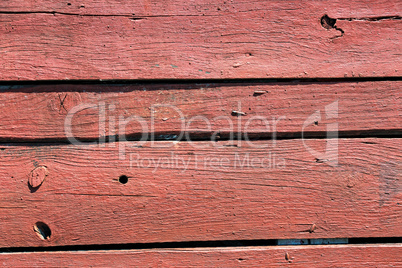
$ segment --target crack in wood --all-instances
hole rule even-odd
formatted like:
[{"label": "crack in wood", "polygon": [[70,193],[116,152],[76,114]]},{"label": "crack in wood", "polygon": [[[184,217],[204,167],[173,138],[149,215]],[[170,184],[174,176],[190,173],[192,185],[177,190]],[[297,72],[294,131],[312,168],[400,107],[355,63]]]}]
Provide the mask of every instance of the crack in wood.
[{"label": "crack in wood", "polygon": [[58,96],[60,103],[60,112],[62,107],[66,112],[68,112],[64,105],[65,100],[67,96],[67,95],[66,93],[63,99],[61,99],[60,95],[61,97],[60,93]]},{"label": "crack in wood", "polygon": [[1,14],[5,15],[22,14],[39,14],[62,15],[70,16],[89,17],[126,17],[130,19],[131,20],[141,20],[149,18],[156,18],[181,17],[212,17],[219,16],[221,15],[209,14],[211,15],[205,14],[193,14],[171,15],[153,15],[135,16],[135,14],[104,14],[78,13],[74,13],[54,11],[0,11],[0,16]]},{"label": "crack in wood", "polygon": [[332,39],[338,38],[343,36],[345,32],[344,31],[344,30],[336,26],[336,24],[337,20],[350,21],[372,21],[393,20],[401,20],[402,18],[402,17],[397,15],[393,16],[385,16],[371,17],[351,18],[332,18],[325,14],[325,15],[321,17],[321,24],[323,28],[330,30],[330,29],[334,29],[341,32],[341,35],[336,36],[331,38]]},{"label": "crack in wood", "polygon": [[329,16],[325,14],[325,15],[321,17],[321,23],[322,27],[328,30],[333,29],[334,29],[341,32],[341,35],[337,35],[337,36],[330,38],[333,39],[338,38],[343,36],[344,35],[344,31],[340,28],[335,25],[337,20],[337,19],[330,18]]},{"label": "crack in wood", "polygon": [[373,21],[390,20],[401,20],[402,18],[401,16],[397,16],[397,15],[395,16],[385,16],[371,17],[353,18],[337,18],[337,20],[352,21]]}]

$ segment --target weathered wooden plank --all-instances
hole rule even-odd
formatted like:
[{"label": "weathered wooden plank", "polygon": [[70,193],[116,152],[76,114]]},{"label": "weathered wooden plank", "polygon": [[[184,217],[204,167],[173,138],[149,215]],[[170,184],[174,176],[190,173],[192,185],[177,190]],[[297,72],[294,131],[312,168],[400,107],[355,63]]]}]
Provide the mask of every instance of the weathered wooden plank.
[{"label": "weathered wooden plank", "polygon": [[[160,142],[141,144],[133,142],[80,146],[65,145],[53,146],[1,146],[0,230],[0,247],[6,247],[133,243],[182,241],[317,238],[372,237],[397,237],[402,235],[401,215],[401,139],[370,139],[306,140],[255,141],[251,144],[244,142]],[[34,190],[28,186],[28,178],[35,178],[43,184]],[[45,229],[43,222],[50,228],[51,234]],[[323,153],[319,157],[313,150]]]},{"label": "weathered wooden plank", "polygon": [[[226,136],[230,134],[247,133],[251,136],[288,135],[301,132],[324,136],[326,131],[337,128],[339,132],[367,132],[386,131],[390,134],[401,133],[401,121],[402,94],[400,81],[385,81],[381,82],[337,83],[324,83],[232,84],[138,85],[119,86],[105,85],[50,85],[34,86],[17,89],[8,89],[5,85],[0,96],[0,140],[35,140],[42,139],[65,140],[69,137],[84,139],[96,139],[106,136],[119,135],[122,141],[127,137],[155,134],[155,138],[165,135],[195,134],[207,137]],[[245,112],[245,116],[237,116],[233,111]]]},{"label": "weathered wooden plank", "polygon": [[159,249],[137,250],[102,251],[82,251],[19,253],[0,253],[0,262],[5,266],[28,266],[33,267],[66,266],[117,267],[115,266],[146,267],[245,267],[285,267],[289,266],[330,267],[398,267],[402,265],[401,259],[402,249],[401,244],[381,244],[377,245],[298,246],[260,247],[219,248]]},{"label": "weathered wooden plank", "polygon": [[342,17],[342,16],[355,18],[368,17],[375,17],[380,14],[384,16],[394,16],[400,11],[401,5],[399,1],[383,0],[368,1],[362,0],[354,0],[348,1],[346,5],[344,0],[339,0],[305,1],[304,4],[294,0],[285,2],[276,0],[270,1],[262,0],[251,3],[246,0],[229,1],[221,0],[212,1],[210,0],[185,1],[181,0],[152,1],[140,0],[134,2],[114,0],[88,0],[84,2],[77,0],[73,0],[65,2],[50,0],[32,0],[28,2],[23,0],[3,0],[0,4],[0,11],[5,12],[54,12],[85,15],[125,15],[148,16],[203,15],[205,16],[210,14],[219,15],[223,13],[231,13],[255,11],[273,11],[278,12],[311,9],[316,8],[336,17]]},{"label": "weathered wooden plank", "polygon": [[[402,63],[400,55],[401,31],[400,22],[401,6],[400,1],[347,1],[312,1],[241,1],[237,2],[204,0],[195,2],[183,1],[154,2],[144,1],[122,3],[118,1],[91,1],[87,3],[47,1],[2,1],[0,8],[0,33],[2,37],[0,47],[2,69],[0,80],[121,79],[265,78],[326,77],[388,77],[399,76]],[[335,26],[321,25],[321,18],[326,14],[337,20]]]}]

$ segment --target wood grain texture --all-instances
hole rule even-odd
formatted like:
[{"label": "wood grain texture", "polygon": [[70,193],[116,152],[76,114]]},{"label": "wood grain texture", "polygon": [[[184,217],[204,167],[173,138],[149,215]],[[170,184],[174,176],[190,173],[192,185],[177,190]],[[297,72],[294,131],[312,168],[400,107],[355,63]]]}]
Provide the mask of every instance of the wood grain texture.
[{"label": "wood grain texture", "polygon": [[[1,165],[0,212],[0,247],[20,247],[186,241],[315,238],[397,237],[402,235],[401,182],[401,139],[339,139],[339,164],[331,167],[329,160],[337,153],[335,147],[329,147],[327,153],[328,159],[317,159],[305,146],[317,151],[324,151],[330,140],[306,140],[304,146],[302,140],[254,141],[252,145],[244,142],[158,142],[139,145],[135,142],[80,146],[64,145],[43,146],[39,144],[32,146],[0,146]],[[28,179],[32,171],[38,168],[46,168],[48,174],[39,188],[33,189],[28,186]],[[48,225],[51,231],[51,238],[43,241],[32,228],[37,221]],[[120,175],[128,176],[128,182],[124,184],[118,182]]]},{"label": "wood grain texture", "polygon": [[[400,257],[402,253],[402,244],[383,245],[378,245],[299,246],[262,247],[234,248],[209,248],[187,249],[160,249],[138,250],[105,251],[51,252],[23,253],[0,253],[0,262],[3,266],[58,267],[81,267],[85,266],[98,267],[268,267],[365,267],[400,267],[402,263]],[[284,259],[287,254],[289,260]]]},{"label": "wood grain texture", "polygon": [[[137,79],[283,78],[346,77],[399,77],[402,64],[400,55],[401,31],[400,23],[401,7],[400,1],[346,1],[254,1],[181,1],[126,1],[90,1],[83,4],[77,1],[3,1],[0,5],[0,64],[2,68],[0,80]],[[335,28],[325,29],[320,21],[324,13],[337,20]]]},{"label": "wood grain texture", "polygon": [[[48,139],[53,140],[64,140],[72,136],[81,139],[97,139],[102,137],[119,135],[121,141],[128,137],[151,137],[151,132],[156,139],[168,135],[178,135],[186,133],[196,136],[201,135],[205,138],[241,133],[261,137],[274,134],[292,136],[293,133],[324,136],[335,122],[340,133],[347,132],[352,133],[385,131],[389,134],[401,133],[402,82],[397,81],[378,82],[332,83],[325,83],[231,84],[209,84],[117,85],[46,85],[17,88],[2,86],[3,91],[0,95],[0,140],[6,141],[15,140],[31,141]],[[337,105],[337,114],[330,115],[326,109],[333,104]],[[232,111],[245,112],[245,116],[233,116]],[[67,118],[71,118],[71,129],[65,126]],[[313,114],[314,121],[308,121]],[[265,94],[254,94],[259,91]]]},{"label": "wood grain texture", "polygon": [[170,16],[185,15],[187,16],[200,14],[205,16],[209,14],[220,15],[222,12],[229,13],[256,11],[269,11],[274,10],[278,12],[288,9],[288,12],[298,9],[317,7],[317,9],[321,9],[331,15],[337,17],[344,15],[347,17],[375,17],[380,13],[385,16],[390,16],[395,15],[401,6],[398,1],[382,0],[369,1],[359,0],[354,0],[348,1],[346,5],[344,0],[339,0],[329,1],[325,0],[313,2],[314,1],[305,1],[304,6],[296,1],[289,1],[285,3],[281,1],[272,1],[262,0],[251,3],[246,0],[229,1],[219,0],[214,1],[208,0],[192,0],[188,1],[178,0],[167,0],[163,2],[140,0],[136,1],[104,0],[88,0],[84,2],[77,0],[66,1],[42,0],[32,0],[28,2],[23,0],[3,0],[0,4],[0,10],[4,12],[56,12],[83,15],[125,15],[148,16]]}]

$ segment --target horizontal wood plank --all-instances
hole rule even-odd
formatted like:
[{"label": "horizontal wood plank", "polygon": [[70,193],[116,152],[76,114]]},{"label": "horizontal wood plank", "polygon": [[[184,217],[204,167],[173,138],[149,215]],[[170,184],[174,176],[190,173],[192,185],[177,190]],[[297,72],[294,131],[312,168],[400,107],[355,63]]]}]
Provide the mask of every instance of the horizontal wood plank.
[{"label": "horizontal wood plank", "polygon": [[[121,3],[121,1],[90,1],[84,4],[76,1],[3,1],[0,5],[0,34],[2,38],[0,45],[1,80],[57,80],[80,79],[90,80],[107,79],[164,79],[279,78],[352,77],[401,77],[401,64],[400,50],[401,36],[400,17],[402,8],[399,1],[347,1],[308,1],[235,1],[184,1],[180,0],[164,2],[141,1]],[[335,26],[321,25],[321,19],[325,14],[337,20]]]},{"label": "horizontal wood plank", "polygon": [[103,267],[128,267],[245,267],[307,267],[392,267],[400,267],[402,264],[401,260],[402,248],[401,244],[379,245],[298,246],[231,248],[164,249],[134,250],[104,251],[80,251],[21,253],[0,253],[0,261],[4,266],[57,267],[76,267],[80,266]]},{"label": "horizontal wood plank", "polygon": [[[336,124],[340,133],[346,132],[353,133],[384,131],[389,134],[402,133],[401,125],[402,121],[400,110],[402,104],[401,81],[384,81],[382,82],[325,83],[229,84],[216,84],[113,85],[50,85],[30,86],[19,88],[2,87],[3,91],[0,95],[0,140],[6,141],[13,140],[31,141],[48,139],[53,140],[65,140],[69,137],[80,139],[97,139],[107,136],[119,135],[120,140],[132,137],[150,137],[152,132],[156,139],[167,136],[171,137],[186,133],[206,137],[245,133],[259,137],[268,136],[274,134],[292,136],[293,133],[324,136],[326,131]],[[246,114],[239,116],[232,111],[237,111]],[[328,113],[328,107],[332,107],[332,112]]]},{"label": "horizontal wood plank", "polygon": [[349,0],[347,7],[344,0],[305,1],[303,5],[299,2],[294,0],[285,2],[276,0],[270,1],[262,0],[251,3],[246,0],[229,1],[221,0],[214,1],[210,0],[185,1],[181,0],[167,0],[163,2],[140,0],[134,2],[115,0],[88,0],[84,2],[77,0],[72,0],[64,2],[52,0],[32,0],[28,2],[23,0],[3,0],[0,4],[0,10],[3,12],[47,12],[49,13],[54,12],[84,15],[123,15],[152,16],[203,15],[205,16],[209,14],[220,15],[223,13],[240,13],[252,11],[273,11],[280,12],[289,9],[288,12],[295,10],[302,10],[315,7],[329,13],[329,15],[342,18],[341,16],[358,18],[365,17],[375,17],[381,14],[384,16],[396,16],[402,5],[397,1],[389,0],[376,0],[372,1],[358,0]]},{"label": "horizontal wood plank", "polygon": [[[20,247],[189,241],[318,238],[385,237],[397,237],[402,235],[401,185],[400,181],[402,168],[401,139],[340,139],[337,146],[326,146],[334,140],[300,140],[254,141],[250,144],[243,141],[199,142],[160,142],[141,144],[134,142],[79,146],[68,145],[36,146],[18,145],[0,146],[1,165],[0,212],[0,247]],[[327,149],[326,158],[317,158],[314,152],[322,152]],[[27,182],[35,181],[39,188],[31,189]],[[337,153],[339,161],[338,165],[332,165]],[[44,228],[42,223],[47,225],[52,235]]]}]

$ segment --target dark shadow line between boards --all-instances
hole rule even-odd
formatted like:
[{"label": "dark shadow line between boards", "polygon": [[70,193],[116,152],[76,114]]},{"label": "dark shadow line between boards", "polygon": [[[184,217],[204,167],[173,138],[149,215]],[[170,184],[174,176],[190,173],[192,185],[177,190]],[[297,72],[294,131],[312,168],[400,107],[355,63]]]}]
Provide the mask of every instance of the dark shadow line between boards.
[{"label": "dark shadow line between boards", "polygon": [[[401,81],[402,77],[347,77],[345,78],[277,78],[279,79],[265,78],[227,79],[170,79],[126,80],[39,80],[31,81],[27,80],[19,81],[0,81],[0,94],[3,92],[23,92],[30,93],[53,92],[96,92],[131,91],[135,90],[142,91],[144,86],[148,86],[147,91],[158,90],[162,89],[166,90],[173,89],[198,89],[202,87],[211,88],[227,86],[269,85],[297,85],[302,84],[306,85],[323,84],[331,84],[361,82]],[[85,86],[98,86],[95,88],[85,88]],[[56,86],[60,88],[48,87],[50,86]],[[113,87],[112,91],[109,87]]]},{"label": "dark shadow line between boards", "polygon": [[[154,249],[182,249],[209,248],[248,247],[263,246],[268,246],[283,247],[288,245],[278,245],[278,239],[268,239],[266,240],[226,240],[204,241],[173,242],[151,243],[136,243],[114,244],[106,244],[74,245],[39,247],[12,247],[0,248],[0,253],[14,253],[37,252],[73,251],[85,251],[118,250],[131,250]],[[349,238],[348,243],[336,244],[326,244],[329,245],[343,245],[376,244],[397,244],[402,243],[402,237],[372,237],[370,238]],[[292,244],[291,246],[311,246],[304,244],[296,245]],[[294,239],[298,241],[303,239]],[[331,240],[329,237],[325,239]]]},{"label": "dark shadow line between boards", "polygon": [[[274,135],[271,133],[249,133],[247,139],[245,137],[243,132],[241,137],[236,135],[232,138],[229,134],[221,133],[219,138],[213,139],[211,133],[190,133],[189,139],[185,137],[186,135],[180,139],[176,138],[181,134],[178,132],[171,132],[167,133],[163,132],[157,132],[153,133],[153,139],[146,139],[142,140],[140,135],[128,135],[123,139],[121,139],[117,136],[108,136],[95,139],[77,139],[80,143],[74,144],[78,146],[83,145],[106,144],[120,142],[173,142],[177,141],[182,142],[214,142],[237,141],[267,141],[290,140],[311,140],[342,139],[368,139],[372,138],[381,139],[395,139],[402,138],[402,129],[395,129],[393,130],[372,130],[340,131],[337,133],[323,131],[311,132],[291,132],[277,133]],[[20,139],[0,138],[0,145],[5,146],[27,146],[38,147],[43,146],[74,145],[65,137],[61,138],[33,139]],[[5,149],[4,147],[0,149],[1,150]]]}]

